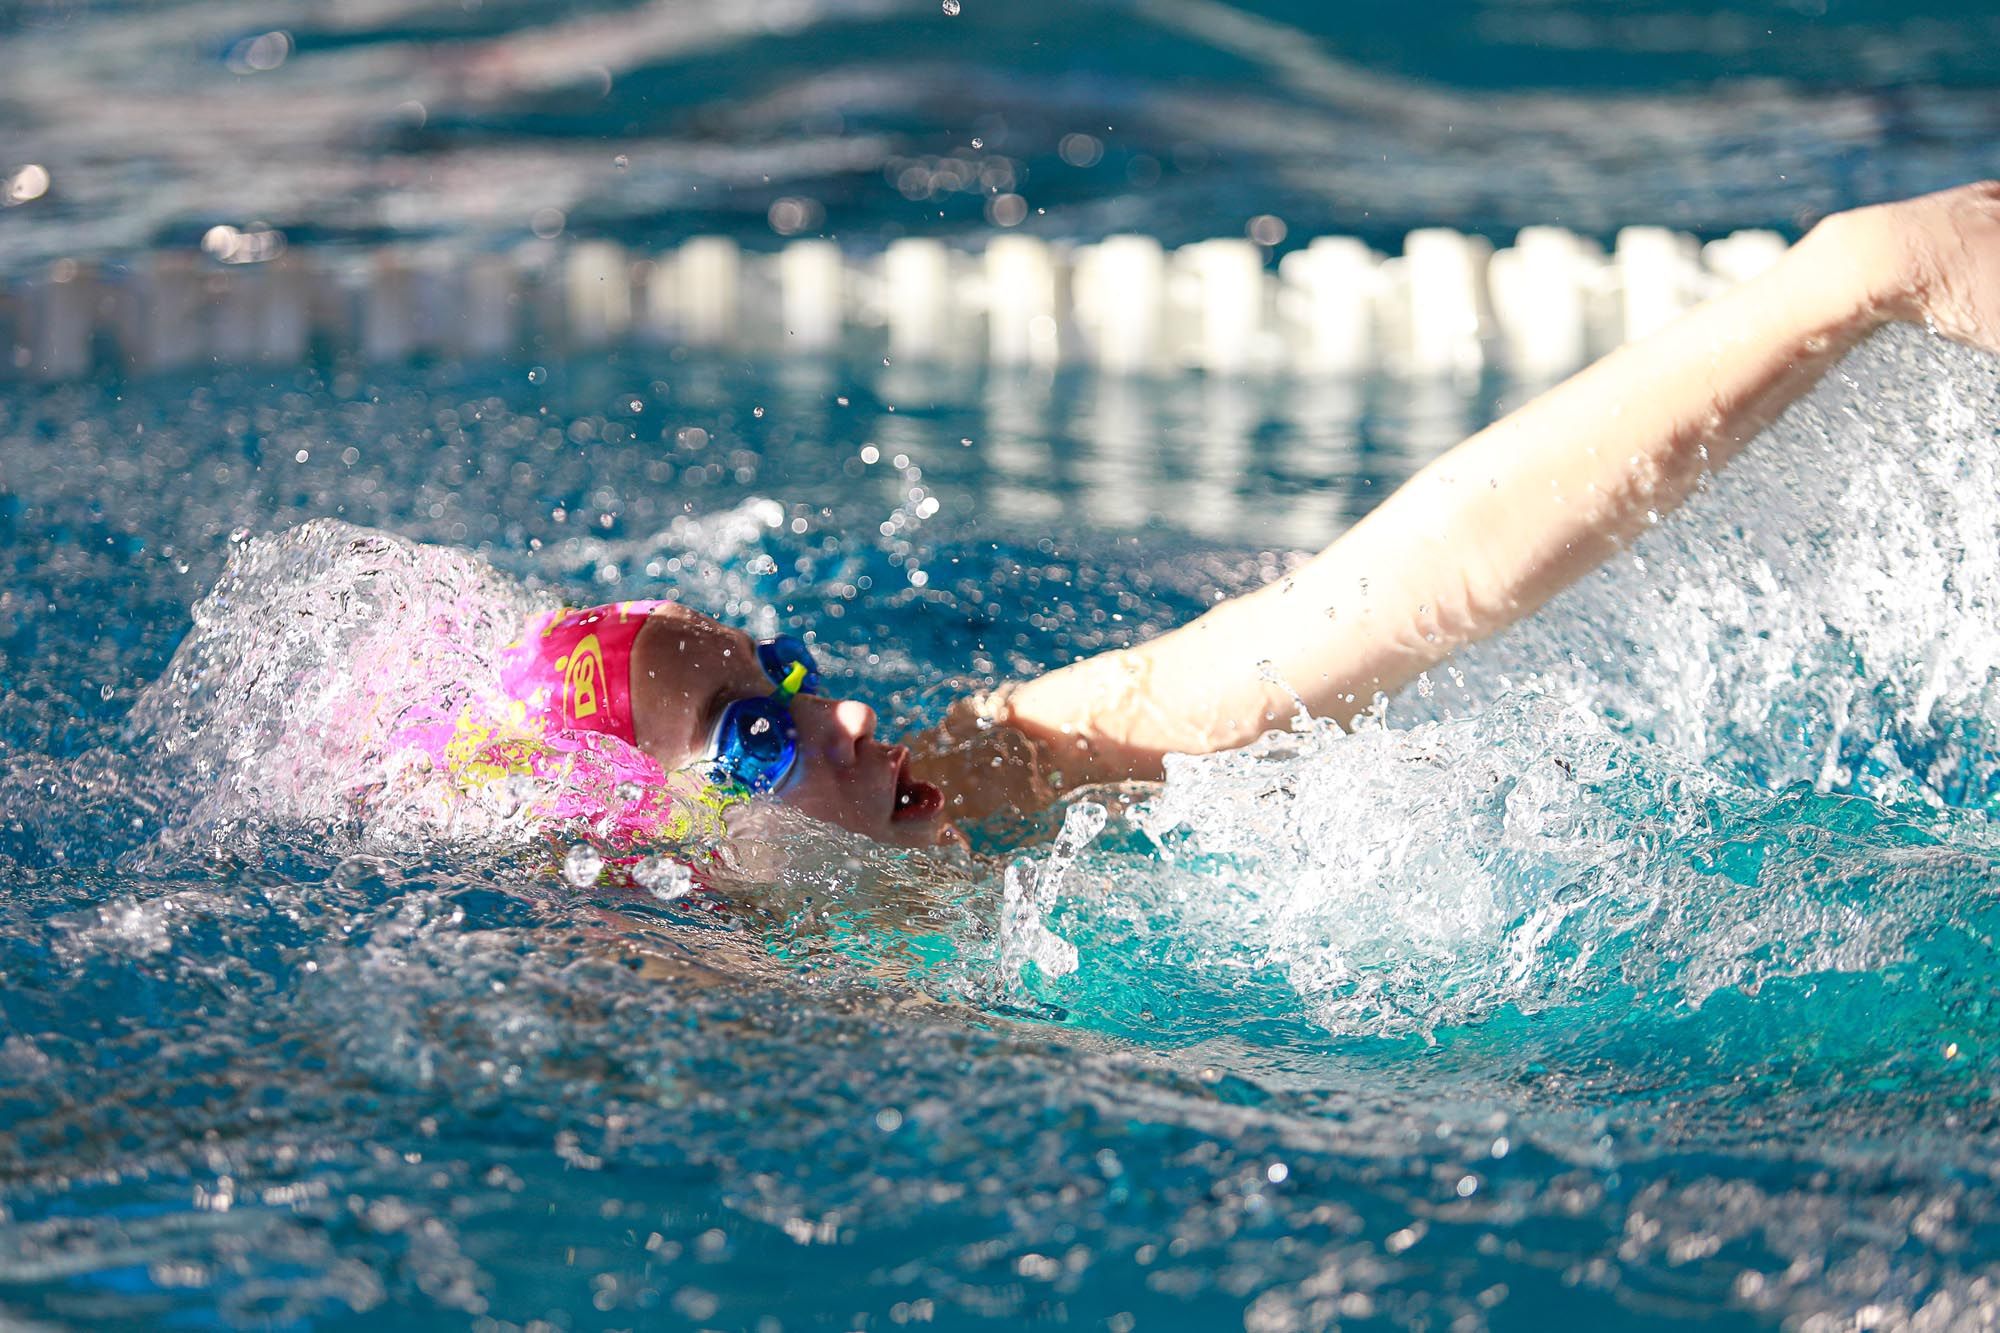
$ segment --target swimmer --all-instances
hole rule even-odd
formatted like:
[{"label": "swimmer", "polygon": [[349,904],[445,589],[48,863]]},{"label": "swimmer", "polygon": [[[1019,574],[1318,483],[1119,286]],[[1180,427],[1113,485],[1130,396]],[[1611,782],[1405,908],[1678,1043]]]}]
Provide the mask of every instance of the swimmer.
[{"label": "swimmer", "polygon": [[769,799],[888,844],[931,845],[951,837],[954,823],[1046,804],[1067,788],[1162,776],[1164,755],[1240,748],[1292,718],[1296,694],[1313,713],[1346,724],[1452,653],[1529,615],[1682,502],[1870,333],[1893,321],[1920,321],[1957,340],[2000,351],[2000,181],[1827,217],[1766,273],[1697,307],[1649,338],[1622,348],[1442,455],[1301,569],[1143,644],[1094,656],[954,705],[940,728],[905,745],[880,740],[872,708],[832,692],[802,641],[788,637],[765,643],[674,603],[640,603],[546,616],[523,641],[518,682],[557,723],[617,737],[669,774],[695,773],[716,803]]}]

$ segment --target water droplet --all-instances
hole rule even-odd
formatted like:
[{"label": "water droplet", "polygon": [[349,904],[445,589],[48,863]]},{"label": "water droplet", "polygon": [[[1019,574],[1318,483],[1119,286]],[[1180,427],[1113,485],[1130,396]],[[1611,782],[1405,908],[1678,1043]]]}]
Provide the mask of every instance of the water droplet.
[{"label": "water droplet", "polygon": [[653,854],[641,860],[632,870],[633,880],[662,901],[673,901],[688,894],[693,889],[693,878],[690,868],[668,857]]},{"label": "water droplet", "polygon": [[572,847],[565,856],[562,867],[562,877],[570,886],[581,889],[595,884],[604,864],[601,855],[586,842]]},{"label": "water droplet", "polygon": [[947,17],[955,17],[959,15],[962,9],[961,0],[942,0],[942,12]]},{"label": "water droplet", "polygon": [[983,149],[983,138],[975,137],[970,140],[971,147],[975,149]]},{"label": "water droplet", "polygon": [[51,182],[50,174],[44,166],[30,163],[8,176],[0,179],[0,204],[8,206],[25,203],[41,198],[47,191]]},{"label": "water droplet", "polygon": [[537,384],[545,382],[548,372],[544,367],[537,365],[531,367],[526,374],[530,383]]},{"label": "water droplet", "polygon": [[754,418],[761,419],[765,414],[765,409],[761,406],[753,406],[752,413]]},{"label": "water droplet", "polygon": [[613,163],[616,168],[622,170],[629,168],[630,162],[629,156],[625,154],[618,154],[613,159]]},{"label": "water droplet", "polygon": [[1009,866],[1005,872],[1001,928],[1000,972],[1004,978],[1018,977],[1027,962],[1033,961],[1047,978],[1057,978],[1076,972],[1080,958],[1073,944],[1049,931],[1044,921],[1054,908],[1067,871],[1084,846],[1102,830],[1108,816],[1105,806],[1082,800],[1066,812],[1064,822],[1045,863],[1024,859]]}]

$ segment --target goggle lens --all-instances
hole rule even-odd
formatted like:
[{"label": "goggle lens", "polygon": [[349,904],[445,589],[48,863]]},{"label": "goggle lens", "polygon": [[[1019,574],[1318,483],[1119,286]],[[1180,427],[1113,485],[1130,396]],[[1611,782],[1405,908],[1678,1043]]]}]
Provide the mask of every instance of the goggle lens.
[{"label": "goggle lens", "polygon": [[761,794],[775,788],[789,773],[797,758],[796,728],[787,708],[769,697],[734,701],[725,708],[711,742],[718,776]]},{"label": "goggle lens", "polygon": [[711,738],[712,774],[715,781],[736,784],[760,795],[776,789],[792,773],[798,758],[797,731],[788,703],[796,694],[818,692],[819,678],[813,657],[804,643],[789,634],[757,644],[759,663],[777,688],[770,696],[735,700],[724,708]]}]

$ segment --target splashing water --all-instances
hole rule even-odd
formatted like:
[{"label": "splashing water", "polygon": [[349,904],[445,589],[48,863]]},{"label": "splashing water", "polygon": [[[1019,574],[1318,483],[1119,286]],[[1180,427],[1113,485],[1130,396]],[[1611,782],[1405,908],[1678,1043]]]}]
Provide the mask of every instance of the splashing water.
[{"label": "splashing water", "polygon": [[564,855],[561,869],[562,879],[573,888],[586,889],[595,885],[605,866],[605,861],[601,853],[594,847],[586,843],[573,846]]},{"label": "splashing water", "polygon": [[[839,1322],[1308,1329],[1358,1323],[1531,1327],[1721,1316],[1752,1323],[1975,1325],[1995,1312],[2000,1016],[1992,1002],[2000,855],[1989,816],[2000,516],[1986,422],[2000,418],[1990,365],[1915,336],[1881,340],[1629,557],[1351,735],[1308,720],[1238,753],[1174,760],[1162,785],[1078,794],[1041,846],[974,829],[989,859],[880,847],[763,806],[708,860],[649,847],[617,885],[593,830],[452,800],[379,744],[411,710],[480,699],[498,647],[550,594],[658,595],[662,581],[756,628],[818,628],[840,690],[930,705],[929,684],[973,659],[990,678],[1154,629],[1281,570],[1282,557],[1011,537],[944,514],[875,541],[873,520],[831,540],[807,505],[731,495],[679,525],[663,500],[635,535],[490,537],[495,562],[331,522],[238,542],[218,583],[155,600],[199,607],[183,647],[126,719],[67,751],[12,729],[0,846],[0,1318],[417,1326],[474,1317],[725,1327]],[[910,491],[901,478],[841,513],[879,514]],[[48,694],[0,696],[10,724]],[[186,475],[214,475],[193,443]]]},{"label": "splashing water", "polygon": [[1058,900],[1065,877],[1087,844],[1102,831],[1108,815],[1103,805],[1081,800],[1067,810],[1060,831],[1046,859],[1039,864],[1029,859],[1016,860],[1006,868],[1003,893],[999,970],[1003,979],[1017,979],[1025,966],[1032,962],[1045,978],[1060,978],[1077,970],[1078,956],[1075,947],[1049,930],[1045,922]]},{"label": "splashing water", "polygon": [[1754,991],[1771,977],[1878,968],[1897,958],[1909,937],[1949,909],[1926,886],[1985,875],[1993,850],[1945,846],[1951,835],[1922,814],[1901,818],[1861,803],[1797,792],[1774,796],[1736,788],[1656,746],[1618,738],[1592,715],[1534,695],[1514,695],[1468,719],[1345,736],[1320,725],[1225,755],[1172,760],[1167,786],[1143,813],[1143,828],[1175,856],[1200,858],[1207,876],[1225,875],[1247,910],[1233,922],[1285,976],[1319,1022],[1336,1032],[1386,1035],[1478,1021],[1509,1007],[1528,1014],[1630,991],[1645,1008],[1697,1007],[1724,986]]},{"label": "splashing water", "polygon": [[1233,911],[1207,927],[1252,940],[1318,1021],[1337,1033],[1425,1033],[1514,1009],[1528,1014],[1629,990],[1647,1008],[1698,1007],[1722,987],[1754,991],[1772,978],[1883,968],[1902,956],[1909,941],[1965,910],[1965,898],[1938,885],[1984,883],[1994,848],[1983,818],[1940,818],[1939,807],[1987,803],[1995,786],[2000,666],[2000,463],[1990,422],[2000,419],[2000,385],[1988,360],[1910,332],[1878,339],[1676,518],[1533,620],[1445,669],[1453,685],[1394,702],[1391,717],[1435,720],[1348,736],[1313,722],[1234,754],[1170,760],[1167,783],[1140,823],[1165,849],[1231,881]]},{"label": "splashing water", "polygon": [[126,722],[127,743],[148,748],[186,796],[164,835],[169,843],[266,824],[341,826],[357,813],[356,794],[392,780],[384,768],[386,740],[401,721],[420,708],[448,715],[464,707],[497,707],[497,653],[519,630],[536,601],[472,556],[321,520],[280,536],[248,540],[237,547],[215,589],[193,609],[194,627],[161,680],[142,694]]},{"label": "splashing water", "polygon": [[[167,813],[158,846],[167,851],[206,842],[226,848],[264,827],[345,828],[377,848],[433,837],[518,842],[560,811],[594,808],[605,833],[649,798],[614,755],[589,747],[564,755],[560,777],[511,776],[472,786],[457,782],[404,739],[412,728],[509,717],[513,702],[500,687],[499,654],[535,613],[552,605],[472,555],[320,519],[285,533],[241,541],[212,592],[193,608],[193,628],[161,680],[144,691],[125,722],[125,741],[151,758],[148,777]],[[658,560],[668,548],[696,586],[733,588],[719,565],[773,526],[770,502],[754,501],[705,522],[679,520],[665,533],[628,543]],[[592,540],[552,552],[558,571],[591,568],[619,557],[611,546]],[[591,883],[604,860],[590,845],[577,845],[566,855],[561,874],[573,884]],[[563,805],[549,799],[552,790],[574,799]]]},{"label": "splashing water", "polygon": [[1992,738],[2000,729],[2000,459],[1993,422],[2000,419],[2000,385],[1990,359],[1913,330],[1892,330],[1848,361],[1678,515],[1515,632],[1463,654],[1431,700],[1400,705],[1415,715],[1465,713],[1515,690],[1556,695],[1728,778],[1773,789],[1804,781],[1823,791],[1954,806],[1983,806],[2000,788]]},{"label": "splashing water", "polygon": [[637,884],[663,902],[670,902],[685,896],[693,890],[693,874],[688,866],[655,853],[642,859],[632,869],[632,877]]}]

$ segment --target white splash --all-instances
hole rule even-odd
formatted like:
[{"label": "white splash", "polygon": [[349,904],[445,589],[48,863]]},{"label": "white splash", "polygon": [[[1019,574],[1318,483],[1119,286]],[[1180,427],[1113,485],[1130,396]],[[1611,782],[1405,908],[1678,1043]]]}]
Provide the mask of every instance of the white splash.
[{"label": "white splash", "polygon": [[[194,626],[162,678],[144,690],[127,721],[128,742],[147,756],[168,813],[160,845],[170,849],[202,842],[238,845],[270,824],[351,829],[367,840],[403,843],[426,837],[517,842],[539,830],[537,779],[509,778],[464,792],[421,753],[389,743],[402,727],[459,716],[505,717],[511,704],[499,687],[499,655],[535,611],[554,604],[475,556],[327,519],[238,544],[216,586],[193,610]],[[700,523],[684,521],[640,544],[655,553],[684,538],[659,594],[685,589],[705,604],[718,593],[742,600],[731,558],[771,528],[771,502],[752,501]],[[559,573],[604,554],[572,551],[548,556]]]},{"label": "white splash", "polygon": [[[1463,655],[1427,699],[1414,690],[1390,710],[1418,725],[1346,735],[1313,723],[1232,754],[1176,759],[1140,823],[1165,849],[1255,904],[1223,928],[1192,901],[1175,909],[1196,950],[1221,957],[1252,939],[1318,1020],[1336,1033],[1423,1033],[1513,1007],[1528,1013],[1629,989],[1641,1004],[1698,1006],[1723,987],[1753,990],[1775,977],[1882,967],[1950,907],[1953,886],[1985,881],[1992,857],[1980,824],[1909,811],[1980,799],[1997,770],[1992,738],[2000,729],[2000,500],[2000,385],[1992,361],[1908,332],[1867,346],[1712,488],[1621,560],[1503,639]],[[1847,792],[1904,804],[1902,814],[1844,797]]]},{"label": "white splash", "polygon": [[998,971],[1003,983],[1017,980],[1028,963],[1035,964],[1044,978],[1053,979],[1073,974],[1080,964],[1075,946],[1049,929],[1047,922],[1059,899],[1064,880],[1084,848],[1104,828],[1108,814],[1104,806],[1088,801],[1079,801],[1066,811],[1063,825],[1045,860],[1039,864],[1025,857],[1008,865],[1004,876]]},{"label": "white splash", "polygon": [[1286,978],[1314,1018],[1334,1032],[1393,1035],[1476,1021],[1509,1006],[1530,1013],[1633,989],[1653,1005],[1697,1007],[1723,987],[1754,990],[1772,977],[1875,967],[1898,956],[1910,933],[1944,909],[1932,886],[1976,876],[1991,857],[1895,823],[1879,838],[1841,828],[1851,798],[1748,793],[1652,747],[1620,738],[1590,714],[1554,700],[1519,694],[1465,719],[1343,736],[1330,726],[1272,737],[1236,753],[1170,759],[1167,784],[1141,814],[1141,827],[1169,853],[1256,904],[1224,922],[1193,901],[1175,911],[1193,949],[1225,959],[1251,940]]},{"label": "white splash", "polygon": [[1616,561],[1504,638],[1462,654],[1452,675],[1462,683],[1398,701],[1397,709],[1425,717],[1464,714],[1521,687],[1560,696],[1633,733],[1651,738],[1714,771],[1774,789],[1798,782],[1885,799],[1976,805],[2000,779],[1993,748],[1978,739],[2000,733],[2000,380],[1993,359],[1913,330],[1895,330],[1863,347],[1688,506]]}]

